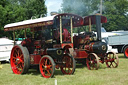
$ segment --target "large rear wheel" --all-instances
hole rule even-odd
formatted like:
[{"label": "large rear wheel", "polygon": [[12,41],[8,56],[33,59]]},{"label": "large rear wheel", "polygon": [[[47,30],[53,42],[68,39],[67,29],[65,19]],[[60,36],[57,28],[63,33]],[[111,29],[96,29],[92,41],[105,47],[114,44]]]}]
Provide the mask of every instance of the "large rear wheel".
[{"label": "large rear wheel", "polygon": [[61,70],[63,74],[69,74],[69,75],[74,73],[75,72],[76,64],[75,60],[72,56],[68,54],[64,54],[62,59],[63,65],[62,67],[61,65]]},{"label": "large rear wheel", "polygon": [[29,53],[26,47],[24,47],[20,45],[15,45],[12,50],[11,53],[10,61],[11,65],[11,66],[13,73],[18,74],[24,74],[28,71],[30,64],[30,60]]},{"label": "large rear wheel", "polygon": [[93,69],[97,70],[99,67],[99,61],[98,56],[94,53],[90,53],[92,54],[89,54],[86,60],[86,63],[89,70],[95,70]]},{"label": "large rear wheel", "polygon": [[55,69],[55,64],[53,60],[50,56],[46,55],[44,55],[41,59],[39,65],[40,72],[43,77],[48,78],[53,77]]},{"label": "large rear wheel", "polygon": [[108,52],[107,55],[106,63],[107,67],[111,68],[111,67],[115,68],[118,67],[119,61],[118,56],[113,52]]}]

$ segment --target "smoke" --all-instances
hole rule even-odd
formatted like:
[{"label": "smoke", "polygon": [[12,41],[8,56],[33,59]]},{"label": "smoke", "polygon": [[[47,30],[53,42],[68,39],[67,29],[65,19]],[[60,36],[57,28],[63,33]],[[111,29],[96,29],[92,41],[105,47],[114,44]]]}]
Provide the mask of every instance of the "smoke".
[{"label": "smoke", "polygon": [[100,7],[100,0],[96,1],[98,0],[63,0],[62,7],[62,12],[73,13],[77,14],[81,16],[85,16],[96,13],[99,9]]},{"label": "smoke", "polygon": [[50,12],[54,12],[65,13],[72,13],[77,14],[81,16],[85,16],[94,14],[98,12],[99,14],[100,8],[100,0],[46,0],[46,3],[45,3],[47,7],[47,15],[50,16]]}]

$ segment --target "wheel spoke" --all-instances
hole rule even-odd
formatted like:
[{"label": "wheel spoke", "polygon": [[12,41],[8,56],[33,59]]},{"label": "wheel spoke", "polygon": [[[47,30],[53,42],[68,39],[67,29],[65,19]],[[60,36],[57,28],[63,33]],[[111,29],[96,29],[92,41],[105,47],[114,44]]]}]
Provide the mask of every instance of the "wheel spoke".
[{"label": "wheel spoke", "polygon": [[17,53],[18,55],[17,49],[15,49],[15,55],[18,56]]},{"label": "wheel spoke", "polygon": [[111,67],[112,63],[110,61],[109,67]]},{"label": "wheel spoke", "polygon": [[114,61],[115,67],[119,66],[118,65],[117,62]]},{"label": "wheel spoke", "polygon": [[45,67],[44,63],[42,63],[42,66]]},{"label": "wheel spoke", "polygon": [[114,61],[114,62],[117,66],[117,62]]},{"label": "wheel spoke", "polygon": [[18,58],[19,56],[19,54],[20,50],[19,48],[16,52],[17,56]]},{"label": "wheel spoke", "polygon": [[50,76],[51,74],[48,69],[47,72]]},{"label": "wheel spoke", "polygon": [[45,65],[46,67],[47,64],[47,60],[46,58]]},{"label": "wheel spoke", "polygon": [[16,59],[16,57],[12,56],[13,59]]},{"label": "wheel spoke", "polygon": [[112,67],[114,67],[113,63],[112,62]]},{"label": "wheel spoke", "polygon": [[53,66],[51,65],[47,66],[50,68]]},{"label": "wheel spoke", "polygon": [[18,57],[22,58],[23,56],[23,54],[22,54]]},{"label": "wheel spoke", "polygon": [[19,56],[19,50],[18,52],[18,58]]}]

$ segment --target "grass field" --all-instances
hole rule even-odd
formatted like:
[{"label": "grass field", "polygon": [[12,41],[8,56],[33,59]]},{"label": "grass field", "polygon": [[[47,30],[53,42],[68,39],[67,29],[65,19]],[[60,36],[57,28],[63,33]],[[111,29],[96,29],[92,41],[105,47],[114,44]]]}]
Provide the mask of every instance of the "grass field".
[{"label": "grass field", "polygon": [[124,58],[123,54],[118,54],[119,58],[119,64],[118,68],[107,68],[105,64],[100,64],[100,68],[97,70],[88,70],[87,67],[86,67],[82,65],[78,65],[77,63],[77,67],[75,72],[74,75],[63,75],[60,70],[57,70],[56,69],[54,78],[48,78],[50,79],[43,78],[39,72],[35,70],[30,69],[28,73],[23,75],[16,75],[12,73],[11,67],[9,63],[4,63],[2,64],[3,68],[1,69],[0,70],[0,85],[55,85],[55,80],[57,80],[57,85],[128,85],[128,59],[126,58]]}]

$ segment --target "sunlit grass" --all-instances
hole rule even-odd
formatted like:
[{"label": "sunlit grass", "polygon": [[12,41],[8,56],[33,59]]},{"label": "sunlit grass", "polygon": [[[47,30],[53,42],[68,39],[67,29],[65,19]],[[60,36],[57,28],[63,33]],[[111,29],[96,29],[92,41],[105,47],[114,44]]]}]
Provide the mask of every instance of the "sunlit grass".
[{"label": "sunlit grass", "polygon": [[57,84],[60,85],[127,85],[128,83],[128,64],[128,59],[123,56],[125,55],[121,54],[117,54],[119,55],[119,64],[118,68],[107,68],[105,64],[100,64],[100,68],[97,70],[88,70],[87,67],[84,66],[80,64],[77,64],[77,67],[75,72],[74,75],[63,75],[60,70],[57,70],[56,69],[54,78],[51,78],[47,79],[42,77],[39,71],[34,70],[30,69],[28,73],[23,75],[16,75],[12,73],[11,67],[9,63],[4,63],[2,64],[3,68],[1,69],[0,70],[0,85],[55,85],[55,79],[57,80]]}]

